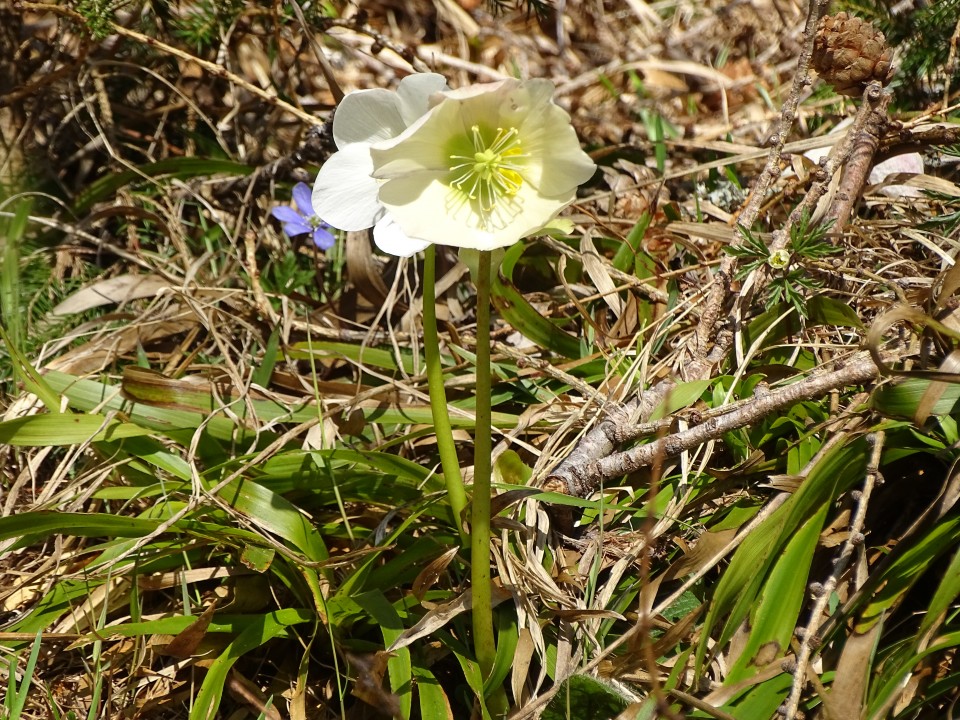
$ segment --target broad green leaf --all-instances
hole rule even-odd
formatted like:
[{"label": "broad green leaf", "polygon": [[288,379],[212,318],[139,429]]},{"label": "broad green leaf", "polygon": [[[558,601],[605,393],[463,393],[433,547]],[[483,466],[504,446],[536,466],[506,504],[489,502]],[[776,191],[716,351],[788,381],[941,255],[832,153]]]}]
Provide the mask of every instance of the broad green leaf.
[{"label": "broad green leaf", "polygon": [[157,529],[160,525],[160,521],[133,518],[102,513],[72,513],[39,511],[20,513],[0,518],[0,539],[18,538],[27,536],[38,539],[57,534],[67,534],[80,537],[135,538],[144,537]]},{"label": "broad green leaf", "polygon": [[412,673],[416,683],[421,718],[434,720],[455,720],[449,699],[434,674],[428,669],[418,666],[413,666]]},{"label": "broad green leaf", "polygon": [[133,423],[124,423],[94,414],[41,414],[0,422],[0,444],[25,447],[59,446],[143,436],[150,434],[150,430]]},{"label": "broad green leaf", "polygon": [[[393,643],[404,631],[402,620],[394,607],[379,590],[354,595],[353,600],[364,609],[379,627],[384,640],[384,647],[390,647]],[[392,652],[387,664],[389,674],[391,691],[399,696],[404,718],[409,718],[412,705],[412,666],[409,648],[403,647]]]},{"label": "broad green leaf", "polygon": [[[54,390],[66,396],[73,408],[83,411],[96,409],[121,411],[136,424],[173,436],[179,431],[196,429],[202,424],[211,437],[230,442],[254,433],[225,415],[211,413],[220,409],[224,400],[230,402],[230,396],[219,399],[209,390],[187,387],[187,383],[140,370],[127,369],[123,389],[146,402],[132,402],[123,396],[119,387],[95,381],[82,379],[56,371],[50,371],[43,376]],[[413,406],[371,401],[360,406],[367,422],[386,425],[393,424],[432,425],[432,415],[429,405]],[[253,400],[241,406],[241,415],[249,404],[259,422],[285,421],[293,423],[301,423],[317,418],[317,410],[311,397],[289,408],[272,400]],[[514,428],[518,422],[518,416],[505,412],[493,412],[492,423],[497,428]],[[474,419],[452,412],[450,420],[453,427],[473,428]],[[160,389],[161,382],[161,377],[167,386],[179,388],[175,394]]]},{"label": "broad green leaf", "polygon": [[[154,635],[177,635],[197,621],[197,615],[177,615],[179,616],[157,618],[147,621],[120,623],[85,634],[85,639],[77,642],[82,643],[91,642],[105,638],[136,637],[144,637]],[[226,613],[214,615],[206,629],[206,633],[227,634],[238,634],[247,629],[252,622],[259,622],[259,616]],[[292,617],[309,618],[314,619],[308,609],[287,609],[285,612],[293,613]]]},{"label": "broad green leaf", "polygon": [[541,715],[542,720],[609,720],[618,716],[628,705],[630,700],[617,692],[614,686],[587,675],[577,674],[567,679],[556,695]]},{"label": "broad green leaf", "polygon": [[[906,657],[903,662],[899,663],[897,668],[886,669],[883,673],[870,688],[870,699],[867,717],[873,720],[882,720],[890,716],[889,712],[880,713],[881,709],[888,707],[902,689],[903,683],[911,671],[915,668],[926,658],[932,655],[946,651],[953,655],[960,646],[960,632],[953,632],[938,637],[936,641],[923,651]],[[956,684],[950,690],[950,696],[956,698]],[[911,714],[905,713],[897,717],[916,717]],[[932,697],[934,693],[928,692],[926,697]]]},{"label": "broad green leaf", "polygon": [[584,355],[580,339],[570,335],[553,324],[539,312],[533,308],[514,285],[512,279],[513,270],[525,248],[525,243],[517,243],[508,249],[503,259],[499,275],[495,280],[491,289],[491,298],[501,316],[516,330],[542,348],[551,350],[567,357],[577,359]]},{"label": "broad green leaf", "polygon": [[713,381],[712,379],[699,380],[701,381],[682,382],[671,388],[665,399],[665,404],[661,404],[651,415],[650,420],[657,420],[697,402]]},{"label": "broad green leaf", "polygon": [[247,625],[210,666],[204,679],[189,716],[190,720],[211,720],[217,716],[225,682],[230,669],[239,658],[274,638],[286,634],[288,628],[294,625],[314,621],[315,617],[308,611],[292,609],[285,609],[263,615],[249,618]]},{"label": "broad green leaf", "polygon": [[413,354],[408,352],[397,353],[392,350],[388,350],[357,344],[315,340],[295,343],[289,347],[287,354],[294,359],[304,359],[341,358],[350,360],[360,366],[370,366],[384,370],[397,371],[401,366],[405,373],[411,374],[415,372],[414,364],[415,360]]},{"label": "broad green leaf", "polygon": [[[116,453],[122,453],[132,456],[127,466],[121,472],[129,468],[155,476],[157,469],[163,470],[177,479],[188,482],[192,479],[190,464],[181,456],[156,439],[148,437],[134,437],[126,439],[122,442],[104,446],[114,448]],[[113,487],[106,490],[121,490],[127,488],[119,488]],[[128,488],[134,491],[138,488]]]},{"label": "broad green leaf", "polygon": [[919,630],[916,634],[918,638],[922,638],[933,629],[941,625],[949,608],[960,595],[960,549],[957,550],[946,570],[922,618]]},{"label": "broad green leaf", "polygon": [[[792,685],[792,676],[784,672],[750,689],[737,702],[730,705],[726,705],[721,708],[733,717],[744,720],[766,720],[777,717],[776,712],[777,708],[786,700]],[[700,714],[694,713],[690,717],[710,717]]]},{"label": "broad green leaf", "polygon": [[[0,217],[0,299],[0,318],[4,319],[0,327],[0,338],[18,365],[25,365],[25,359],[19,351],[20,345],[24,338],[26,314],[22,305],[22,282],[20,274],[21,260],[20,248],[28,225],[33,202],[31,198],[22,196],[13,204],[14,212],[11,218]],[[51,405],[41,398],[50,411],[55,411],[57,404]],[[10,205],[5,202],[5,209],[10,210]]]},{"label": "broad green leaf", "polygon": [[960,540],[960,516],[955,515],[940,521],[920,538],[903,542],[897,549],[897,556],[885,569],[883,573],[875,573],[869,581],[876,589],[863,607],[855,627],[855,632],[866,633],[874,623],[878,622],[883,614],[897,604],[942,554],[956,548]]},{"label": "broad green leaf", "polygon": [[444,646],[452,651],[460,664],[463,675],[474,696],[479,699],[479,703],[481,707],[482,720],[491,720],[491,716],[485,704],[484,699],[483,679],[477,662],[469,656],[463,645],[447,633],[438,633],[442,638]]},{"label": "broad green leaf", "polygon": [[140,403],[131,403],[122,396],[120,387],[91,380],[82,379],[57,371],[48,371],[44,377],[55,390],[68,398],[71,407],[86,412],[97,408],[103,411],[122,411],[132,422],[168,435],[181,430],[194,431],[206,419],[206,430],[214,437],[224,440],[233,440],[238,428],[236,422],[225,417],[217,416],[206,418],[199,411],[193,412],[156,407]]},{"label": "broad green leaf", "polygon": [[808,325],[823,325],[839,327],[851,327],[859,329],[863,329],[863,324],[855,310],[848,304],[824,294],[820,294],[811,298],[807,303]]},{"label": "broad green leaf", "polygon": [[484,683],[484,694],[489,697],[491,691],[502,687],[505,680],[511,671],[519,638],[516,617],[513,613],[498,613],[496,617],[497,625],[496,655],[491,673]]},{"label": "broad green leaf", "polygon": [[789,646],[789,642],[797,626],[798,617],[804,601],[809,571],[822,527],[830,505],[825,502],[818,512],[807,520],[789,539],[784,549],[776,558],[762,587],[758,601],[750,613],[749,637],[741,653],[725,677],[725,685],[731,685],[751,677],[764,664],[754,661],[758,653],[768,654],[771,659],[784,655]]},{"label": "broad green leaf", "polygon": [[22,353],[12,339],[8,335],[1,323],[0,325],[0,340],[13,361],[14,373],[23,383],[25,390],[34,394],[39,398],[49,412],[55,413],[59,412],[60,406],[59,397],[46,381],[43,375],[39,373]]},{"label": "broad green leaf", "polygon": [[[912,378],[908,377],[893,383],[886,383],[874,392],[871,401],[871,406],[877,411],[891,416],[913,418],[927,390],[934,381],[921,378]],[[930,411],[930,415],[946,415],[952,412],[960,397],[960,384],[948,384]]]},{"label": "broad green leaf", "polygon": [[[642,249],[642,240],[652,220],[652,214],[646,210],[640,217],[615,254],[611,263],[616,269],[626,272],[632,269],[635,265],[638,269],[642,267],[646,270],[646,274],[637,273],[637,277],[642,279],[652,274],[648,264],[653,262]],[[641,256],[645,262],[640,261]]]},{"label": "broad green leaf", "polygon": [[[697,652],[697,668],[702,667],[707,641],[712,638],[717,641],[717,647],[725,646],[734,632],[747,616],[757,599],[777,558],[794,534],[804,526],[810,518],[819,513],[825,503],[830,503],[855,482],[862,479],[870,448],[861,437],[845,445],[837,444],[821,454],[817,463],[811,469],[798,490],[747,536],[735,552],[714,591]],[[715,633],[715,627],[726,616],[726,620],[718,638]]]},{"label": "broad green leaf", "polygon": [[250,480],[238,479],[231,482],[217,494],[237,510],[245,515],[259,527],[290,542],[310,560],[319,561],[327,559],[329,555],[323,540],[308,518],[292,503],[263,486]]},{"label": "broad green leaf", "polygon": [[80,603],[104,583],[102,579],[89,577],[82,580],[67,578],[56,583],[51,590],[43,594],[32,609],[23,617],[19,619],[13,629],[19,632],[35,633],[42,630],[46,630],[66,614],[70,612]]}]

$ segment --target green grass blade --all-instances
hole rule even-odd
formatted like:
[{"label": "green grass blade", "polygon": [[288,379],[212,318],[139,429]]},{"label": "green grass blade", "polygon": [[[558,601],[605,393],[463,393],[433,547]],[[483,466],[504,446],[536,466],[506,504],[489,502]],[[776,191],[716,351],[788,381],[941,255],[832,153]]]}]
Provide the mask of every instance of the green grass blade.
[{"label": "green grass blade", "polygon": [[259,616],[250,618],[247,625],[212,664],[208,670],[189,716],[189,720],[212,720],[217,715],[225,683],[230,669],[240,657],[261,646],[269,640],[286,634],[289,627],[314,620],[312,613],[303,610],[285,609]]},{"label": "green grass blade", "polygon": [[135,424],[113,421],[101,415],[79,414],[46,414],[19,418],[0,423],[0,444],[25,447],[59,446],[126,438],[140,437],[149,434],[150,430]]},{"label": "green grass blade", "polygon": [[238,479],[230,483],[219,492],[220,497],[237,510],[245,515],[257,526],[288,541],[303,553],[310,561],[321,561],[328,558],[329,554],[321,536],[300,509],[284,498],[259,484],[248,480]]},{"label": "green grass blade", "polygon": [[495,278],[491,292],[492,301],[502,317],[519,332],[541,347],[558,353],[569,358],[578,359],[583,355],[580,339],[563,331],[534,309],[514,285],[512,279],[513,270],[525,247],[524,243],[518,243],[507,250],[501,265],[499,277]]},{"label": "green grass blade", "polygon": [[816,514],[809,518],[793,535],[775,561],[760,592],[759,600],[750,614],[750,627],[749,636],[741,653],[727,674],[725,684],[730,685],[751,677],[762,667],[763,663],[756,661],[756,656],[760,653],[780,656],[788,649],[790,640],[796,628],[799,614],[804,601],[809,571],[829,506],[826,502]]},{"label": "green grass blade", "polygon": [[115,192],[129,183],[145,180],[154,180],[165,176],[175,179],[182,179],[219,174],[235,176],[247,176],[257,168],[228,160],[198,157],[174,157],[142,165],[134,169],[107,175],[89,184],[86,189],[77,196],[74,203],[74,209],[77,214],[83,214],[96,202],[112,196]]},{"label": "green grass blade", "polygon": [[455,720],[449,699],[434,674],[430,670],[416,665],[412,672],[415,679],[421,718],[429,718],[437,720]]},{"label": "green grass blade", "polygon": [[99,513],[27,512],[0,518],[0,539],[7,539],[24,537],[41,538],[60,533],[66,533],[82,537],[121,537],[132,538],[145,536],[156,530],[160,525],[159,521],[142,519]]},{"label": "green grass blade", "polygon": [[9,718],[19,718],[27,702],[29,692],[40,651],[42,634],[39,630],[32,645],[30,654],[23,675],[23,680],[18,690],[16,686],[16,662],[11,656],[8,684],[9,691],[5,703]]},{"label": "green grass blade", "polygon": [[[379,626],[384,642],[384,647],[389,647],[404,631],[402,620],[394,607],[380,591],[370,591],[356,595],[353,599],[374,621]],[[399,697],[404,718],[409,718],[412,705],[412,664],[409,648],[403,647],[392,652],[387,664],[389,675],[391,691]]]},{"label": "green grass blade", "polygon": [[727,617],[717,642],[718,647],[724,646],[746,617],[755,603],[773,564],[792,536],[814,515],[857,480],[862,479],[868,456],[869,449],[861,438],[848,444],[837,444],[821,454],[797,492],[754,530],[737,549],[718,583],[708,610],[701,641],[697,653],[697,668],[701,667],[708,639],[714,636],[714,629],[721,619]]}]

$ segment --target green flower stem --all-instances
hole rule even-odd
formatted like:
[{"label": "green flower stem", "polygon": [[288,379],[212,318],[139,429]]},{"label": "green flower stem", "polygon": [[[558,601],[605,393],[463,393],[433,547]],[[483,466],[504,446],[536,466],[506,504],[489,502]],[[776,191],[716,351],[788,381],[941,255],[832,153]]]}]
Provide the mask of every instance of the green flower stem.
[{"label": "green flower stem", "polygon": [[425,249],[423,307],[424,347],[431,409],[442,470],[447,487],[448,499],[463,546],[467,544],[467,535],[463,527],[463,515],[467,502],[449,417],[445,393],[440,354],[436,315],[436,301],[435,278],[436,271],[435,246],[431,244]]},{"label": "green flower stem", "polygon": [[493,627],[490,561],[491,535],[490,530],[492,449],[491,426],[491,380],[490,357],[490,286],[491,252],[482,250],[479,254],[479,270],[475,279],[477,291],[476,370],[476,382],[474,479],[472,496],[471,539],[471,561],[472,617],[476,658],[484,678],[489,677],[494,666],[496,652]]}]

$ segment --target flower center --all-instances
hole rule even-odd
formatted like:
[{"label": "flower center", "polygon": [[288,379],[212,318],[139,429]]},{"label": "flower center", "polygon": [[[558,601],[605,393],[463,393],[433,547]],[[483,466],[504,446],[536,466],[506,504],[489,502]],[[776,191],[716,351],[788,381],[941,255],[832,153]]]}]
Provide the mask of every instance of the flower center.
[{"label": "flower center", "polygon": [[497,128],[495,133],[483,131],[478,125],[473,125],[469,137],[461,139],[456,149],[461,151],[450,154],[449,158],[453,163],[450,168],[451,172],[450,186],[464,194],[468,199],[477,203],[483,224],[502,198],[515,196],[524,182],[519,172],[523,166],[523,161],[529,156],[522,153],[521,145],[516,128]]}]

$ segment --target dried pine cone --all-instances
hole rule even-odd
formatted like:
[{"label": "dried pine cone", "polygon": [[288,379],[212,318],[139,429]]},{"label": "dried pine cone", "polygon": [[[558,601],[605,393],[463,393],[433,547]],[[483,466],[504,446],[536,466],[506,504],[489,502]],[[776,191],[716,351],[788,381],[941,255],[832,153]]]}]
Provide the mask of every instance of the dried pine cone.
[{"label": "dried pine cone", "polygon": [[814,67],[823,79],[833,85],[837,93],[850,96],[859,96],[870,81],[878,81],[885,86],[893,76],[892,51],[887,45],[883,34],[874,28],[872,24],[843,12],[821,18],[815,39],[812,61]]}]

